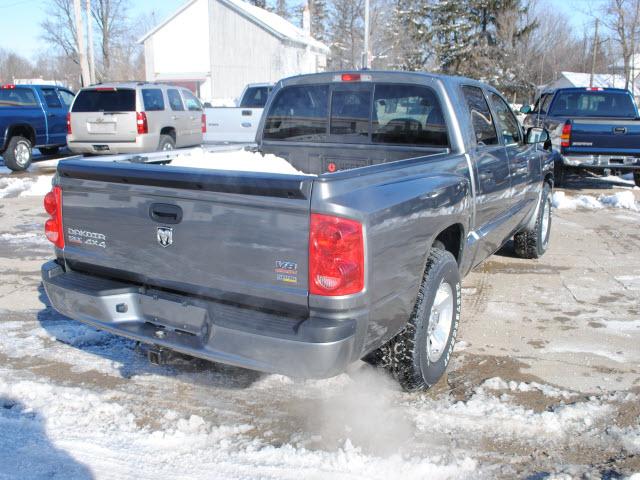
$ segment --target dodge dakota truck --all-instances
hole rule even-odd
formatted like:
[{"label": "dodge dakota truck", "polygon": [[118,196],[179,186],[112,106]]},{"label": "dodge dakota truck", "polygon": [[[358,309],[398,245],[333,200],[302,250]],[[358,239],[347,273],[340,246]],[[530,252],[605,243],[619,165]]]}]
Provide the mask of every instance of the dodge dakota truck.
[{"label": "dodge dakota truck", "polygon": [[4,159],[5,166],[14,171],[21,171],[28,168],[32,160],[32,148],[36,147],[45,155],[56,154],[60,147],[66,146],[67,118],[68,109],[75,96],[72,92],[62,87],[49,85],[23,85],[7,84],[0,86],[0,154]]},{"label": "dodge dakota truck", "polygon": [[557,186],[562,182],[567,171],[615,174],[633,172],[636,185],[640,186],[640,118],[632,94],[627,90],[611,88],[591,87],[587,88],[564,88],[542,93],[532,110],[530,106],[524,106],[522,112],[528,114],[524,122],[525,126],[541,126],[549,131],[554,148],[561,154],[556,157],[555,178]]},{"label": "dodge dakota truck", "polygon": [[513,238],[517,255],[534,259],[546,253],[550,238],[553,165],[547,131],[536,127],[525,132],[502,96],[494,88],[470,79],[418,73],[368,71],[304,75],[281,80],[274,88],[258,130],[259,152],[284,158],[300,172],[291,174],[231,171],[171,166],[172,151],[115,160],[66,160],[59,163],[53,189],[45,198],[46,236],[55,246],[55,259],[42,266],[43,285],[54,308],[72,319],[149,345],[150,361],[160,362],[167,350],[256,370],[300,377],[330,377],[361,359],[390,371],[406,390],[428,388],[443,375],[453,349],[460,319],[461,277]]}]

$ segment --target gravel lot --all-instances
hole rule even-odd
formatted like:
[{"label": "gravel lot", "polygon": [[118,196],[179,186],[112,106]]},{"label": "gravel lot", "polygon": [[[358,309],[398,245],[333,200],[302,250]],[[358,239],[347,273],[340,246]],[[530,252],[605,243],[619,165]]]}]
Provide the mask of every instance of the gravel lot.
[{"label": "gravel lot", "polygon": [[[463,313],[458,344],[448,375],[428,393],[405,394],[382,374],[361,363],[332,380],[303,381],[177,357],[165,366],[148,365],[143,349],[130,342],[73,322],[51,310],[40,284],[39,266],[51,256],[51,249],[41,233],[45,218],[39,194],[24,197],[18,188],[0,200],[0,478],[171,478],[428,478],[521,478],[529,480],[575,478],[640,478],[640,212],[630,208],[555,209],[550,251],[538,262],[515,259],[510,244],[473,271],[463,282]],[[574,180],[565,191],[568,198],[583,194],[595,198],[625,191],[640,200],[640,190],[607,180]],[[46,166],[18,176],[0,172],[0,189],[20,178],[24,189],[37,184],[37,177],[52,173]]]}]

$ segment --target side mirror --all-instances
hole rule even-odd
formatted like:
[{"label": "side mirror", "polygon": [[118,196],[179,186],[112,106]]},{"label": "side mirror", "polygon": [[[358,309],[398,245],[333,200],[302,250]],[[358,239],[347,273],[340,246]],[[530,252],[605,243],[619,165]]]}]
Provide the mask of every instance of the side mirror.
[{"label": "side mirror", "polygon": [[527,114],[531,113],[532,109],[533,108],[529,105],[524,105],[520,108],[519,112],[523,114]]},{"label": "side mirror", "polygon": [[532,127],[527,130],[526,137],[526,144],[537,144],[541,143],[545,145],[545,149],[550,142],[550,136],[547,130],[543,128],[537,127]]}]

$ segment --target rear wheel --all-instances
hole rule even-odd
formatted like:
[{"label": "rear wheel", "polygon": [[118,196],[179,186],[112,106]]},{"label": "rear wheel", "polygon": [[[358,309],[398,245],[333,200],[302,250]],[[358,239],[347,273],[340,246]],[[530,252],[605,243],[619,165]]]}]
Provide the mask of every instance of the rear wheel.
[{"label": "rear wheel", "polygon": [[550,238],[552,218],[552,207],[551,188],[549,184],[545,182],[542,193],[536,219],[535,225],[531,228],[527,228],[514,235],[515,254],[522,258],[533,259],[541,257],[547,250]]},{"label": "rear wheel", "polygon": [[435,384],[445,373],[453,348],[459,324],[460,312],[460,279],[457,262],[450,252],[434,247],[430,253],[414,310],[406,327],[386,344],[365,357],[364,361],[386,369],[395,377],[403,388],[408,391],[426,389]]},{"label": "rear wheel", "polygon": [[175,150],[175,142],[173,138],[171,136],[167,135],[161,135],[160,138],[158,150],[163,151]]},{"label": "rear wheel", "polygon": [[15,136],[10,139],[6,150],[3,155],[5,164],[8,168],[14,171],[25,171],[29,166],[32,159],[32,147],[31,143],[27,138],[20,136]]},{"label": "rear wheel", "polygon": [[60,149],[60,147],[42,147],[38,150],[44,155],[54,155],[58,153]]}]

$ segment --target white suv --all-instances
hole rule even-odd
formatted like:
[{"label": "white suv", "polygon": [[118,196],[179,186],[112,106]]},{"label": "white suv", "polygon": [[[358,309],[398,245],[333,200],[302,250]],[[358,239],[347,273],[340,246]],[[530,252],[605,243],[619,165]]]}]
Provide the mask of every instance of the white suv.
[{"label": "white suv", "polygon": [[67,142],[70,150],[77,153],[105,154],[138,153],[201,145],[206,127],[206,119],[200,102],[188,89],[168,85],[137,82],[135,83],[116,83],[100,84],[85,88],[78,92],[67,116]]}]

